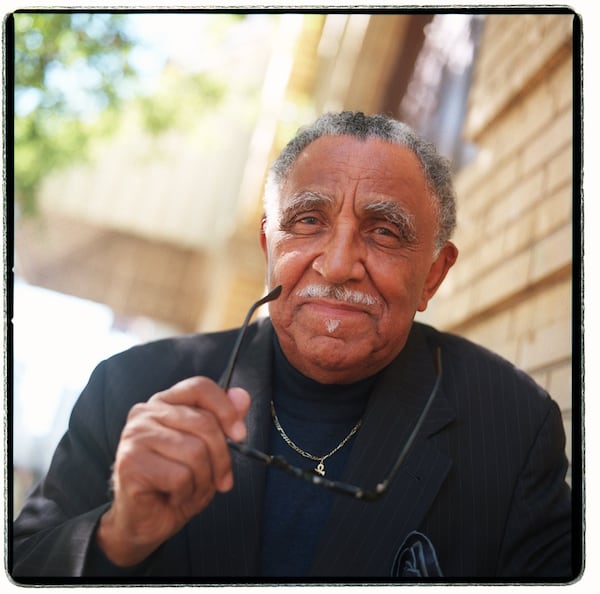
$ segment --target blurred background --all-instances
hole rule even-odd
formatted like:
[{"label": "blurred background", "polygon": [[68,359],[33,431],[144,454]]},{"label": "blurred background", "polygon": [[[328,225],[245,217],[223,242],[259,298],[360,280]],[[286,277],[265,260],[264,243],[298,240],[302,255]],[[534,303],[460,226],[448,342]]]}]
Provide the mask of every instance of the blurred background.
[{"label": "blurred background", "polygon": [[9,51],[14,37],[14,224],[10,236],[14,270],[10,428],[15,514],[20,508],[23,495],[46,470],[74,402],[98,361],[137,343],[170,335],[238,326],[248,305],[264,293],[264,263],[258,240],[262,187],[268,164],[297,129],[323,112],[345,109],[387,113],[404,120],[436,144],[454,165],[460,222],[454,239],[461,256],[421,321],[463,335],[500,353],[531,374],[560,403],[570,443],[572,399],[572,215],[580,197],[573,190],[573,18],[571,14],[395,13],[192,13],[124,13],[72,12],[17,12],[6,23]]}]

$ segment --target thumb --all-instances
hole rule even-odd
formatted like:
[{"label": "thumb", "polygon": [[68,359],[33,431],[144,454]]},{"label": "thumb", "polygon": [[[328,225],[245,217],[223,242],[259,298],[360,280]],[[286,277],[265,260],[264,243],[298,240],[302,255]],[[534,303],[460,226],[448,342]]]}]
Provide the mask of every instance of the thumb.
[{"label": "thumb", "polygon": [[235,425],[237,426],[234,431],[235,435],[242,439],[246,436],[246,427],[243,421],[250,407],[251,401],[249,393],[242,388],[235,387],[228,390],[227,394],[234,407],[239,414],[238,419],[240,420]]}]

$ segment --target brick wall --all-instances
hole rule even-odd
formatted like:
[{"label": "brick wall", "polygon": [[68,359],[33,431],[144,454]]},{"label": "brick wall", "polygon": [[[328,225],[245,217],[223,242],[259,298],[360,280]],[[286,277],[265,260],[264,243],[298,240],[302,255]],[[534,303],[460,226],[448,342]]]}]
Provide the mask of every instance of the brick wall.
[{"label": "brick wall", "polygon": [[169,242],[150,240],[76,219],[47,214],[43,220],[21,221],[15,232],[15,273],[31,284],[109,305],[118,316],[130,317],[144,316],[164,323],[185,332],[195,331],[198,316],[211,288],[204,277],[208,264],[205,253],[194,249],[175,245]]},{"label": "brick wall", "polygon": [[560,403],[568,434],[571,420],[571,340],[572,208],[573,202],[572,173],[573,136],[572,123],[572,17],[568,15],[494,15],[485,21],[473,86],[465,135],[478,146],[477,158],[457,176],[456,185],[459,203],[459,221],[455,241],[460,251],[459,260],[423,319],[437,326],[463,335],[500,353],[531,374]]}]

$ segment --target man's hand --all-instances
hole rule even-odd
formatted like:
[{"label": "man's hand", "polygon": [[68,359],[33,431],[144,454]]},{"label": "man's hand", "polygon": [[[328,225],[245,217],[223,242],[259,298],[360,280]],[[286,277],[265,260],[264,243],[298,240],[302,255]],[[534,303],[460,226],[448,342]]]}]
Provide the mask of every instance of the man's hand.
[{"label": "man's hand", "polygon": [[244,440],[246,433],[244,418],[251,403],[247,392],[240,388],[232,388],[226,393],[212,380],[202,377],[194,377],[178,383],[171,388],[156,394],[146,402],[135,405],[130,412],[117,449],[113,478],[114,503],[101,519],[97,533],[99,545],[110,560],[119,566],[130,566],[140,562],[208,505],[217,491],[225,492],[233,487],[233,479],[229,450],[225,440],[226,436],[236,441]]}]

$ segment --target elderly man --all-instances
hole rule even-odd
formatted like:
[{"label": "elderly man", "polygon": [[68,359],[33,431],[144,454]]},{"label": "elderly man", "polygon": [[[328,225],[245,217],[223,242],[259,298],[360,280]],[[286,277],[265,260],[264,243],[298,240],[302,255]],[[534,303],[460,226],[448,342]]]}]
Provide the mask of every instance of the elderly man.
[{"label": "elderly man", "polygon": [[14,527],[13,576],[18,579],[53,577],[194,581],[296,579],[483,579],[572,578],[570,493],[565,481],[564,434],[557,405],[534,382],[503,359],[467,341],[413,321],[416,311],[424,311],[459,254],[450,240],[455,222],[454,196],[447,162],[403,124],[382,116],[346,112],[323,116],[289,143],[270,170],[259,240],[266,257],[270,316],[250,325],[243,336],[234,331],[168,340],[137,347],[98,366],[73,411],[69,429],[58,448],[48,474],[28,500]]}]

